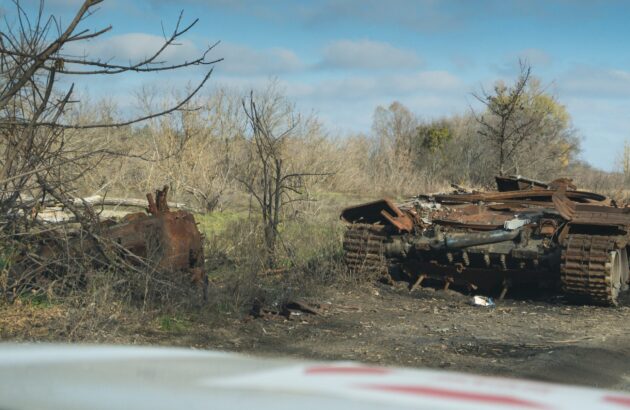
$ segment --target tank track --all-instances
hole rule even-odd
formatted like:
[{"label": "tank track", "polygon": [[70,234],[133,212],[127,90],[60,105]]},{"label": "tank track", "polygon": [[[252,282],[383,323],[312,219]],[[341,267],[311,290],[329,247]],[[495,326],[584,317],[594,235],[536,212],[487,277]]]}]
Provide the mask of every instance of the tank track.
[{"label": "tank track", "polygon": [[613,257],[617,249],[614,238],[606,236],[599,236],[579,234],[570,234],[567,239],[562,254],[560,274],[562,289],[566,294],[586,298],[596,304],[611,306],[616,306],[619,289],[616,285],[619,280],[615,276],[615,269]]},{"label": "tank track", "polygon": [[387,264],[383,246],[386,236],[383,226],[367,224],[354,224],[349,226],[344,235],[343,243],[344,253],[344,261],[351,272],[364,274],[376,277],[387,273]]}]

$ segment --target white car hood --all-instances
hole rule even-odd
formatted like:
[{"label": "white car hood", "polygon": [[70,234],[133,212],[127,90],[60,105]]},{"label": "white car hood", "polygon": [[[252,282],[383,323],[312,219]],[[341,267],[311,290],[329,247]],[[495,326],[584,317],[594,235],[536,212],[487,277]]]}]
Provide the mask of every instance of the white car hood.
[{"label": "white car hood", "polygon": [[246,409],[292,410],[375,409],[619,409],[630,408],[630,395],[618,392],[504,378],[487,377],[443,371],[368,366],[351,362],[331,362],[323,363],[278,359],[256,358],[237,354],[174,348],[36,344],[32,345],[0,345],[0,408],[4,410],[19,409]]}]

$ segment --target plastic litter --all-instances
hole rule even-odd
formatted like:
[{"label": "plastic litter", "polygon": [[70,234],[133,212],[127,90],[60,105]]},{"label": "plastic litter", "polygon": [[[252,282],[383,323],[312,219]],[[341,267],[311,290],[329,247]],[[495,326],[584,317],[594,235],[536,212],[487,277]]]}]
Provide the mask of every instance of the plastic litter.
[{"label": "plastic litter", "polygon": [[474,306],[489,307],[494,307],[496,306],[494,301],[493,301],[492,297],[480,296],[475,296],[471,299],[470,304]]},{"label": "plastic litter", "polygon": [[514,230],[520,228],[525,225],[529,224],[531,222],[530,219],[525,219],[519,218],[518,216],[515,218],[504,222],[504,229],[509,230]]}]

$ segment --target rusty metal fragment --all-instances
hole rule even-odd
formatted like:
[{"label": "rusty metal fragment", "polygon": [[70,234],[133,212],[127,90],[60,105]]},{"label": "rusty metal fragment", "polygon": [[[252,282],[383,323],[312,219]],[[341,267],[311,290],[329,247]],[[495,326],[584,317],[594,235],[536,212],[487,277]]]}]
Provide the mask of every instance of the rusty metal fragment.
[{"label": "rusty metal fragment", "polygon": [[560,214],[562,217],[568,221],[572,220],[575,216],[576,212],[576,204],[567,197],[566,192],[566,186],[562,185],[552,194],[552,201],[555,208]]},{"label": "rusty metal fragment", "polygon": [[107,227],[102,234],[115,242],[138,257],[151,261],[155,266],[168,271],[189,271],[192,281],[199,282],[203,279],[203,241],[193,215],[189,212],[183,211],[170,211],[167,202],[168,187],[166,186],[161,190],[156,190],[155,201],[152,194],[147,194],[148,206],[148,214],[138,213],[128,215],[124,218],[122,223]]},{"label": "rusty metal fragment", "polygon": [[39,282],[50,281],[50,277],[57,277],[67,270],[66,261],[75,258],[91,259],[93,264],[100,267],[104,264],[119,263],[127,267],[167,272],[177,275],[184,275],[189,281],[203,285],[206,289],[207,279],[204,270],[203,238],[197,227],[193,214],[183,210],[170,211],[167,201],[168,188],[156,191],[155,200],[152,194],[147,195],[148,204],[147,211],[125,215],[119,223],[109,219],[91,227],[92,231],[78,230],[45,230],[34,238],[38,240],[32,247],[32,252],[22,254],[11,267],[9,288],[16,289],[32,286]]},{"label": "rusty metal fragment", "polygon": [[257,300],[255,300],[250,311],[250,315],[254,318],[275,319],[291,319],[294,317],[299,317],[305,315],[324,315],[327,308],[323,305],[316,303],[308,302],[301,300],[290,300],[285,302],[276,310],[264,306]]},{"label": "rusty metal fragment", "polygon": [[386,224],[390,224],[396,228],[399,232],[410,232],[413,227],[413,220],[412,215],[401,211],[390,199],[387,198],[380,200],[361,205],[357,207],[351,207],[347,208],[342,212],[341,217],[344,221],[351,223]]},{"label": "rusty metal fragment", "polygon": [[596,304],[617,305],[620,292],[627,290],[629,278],[627,248],[630,241],[630,208],[621,208],[604,195],[578,189],[569,178],[560,178],[547,183],[517,176],[496,178],[497,192],[472,192],[457,186],[454,192],[416,196],[403,204],[394,204],[391,200],[385,199],[347,208],[342,211],[341,217],[348,225],[344,240],[345,259],[350,270],[382,274],[387,282],[393,277],[408,281],[412,289],[428,283],[442,287],[495,292],[503,297],[510,289],[531,285],[556,288],[573,297],[577,296]]}]

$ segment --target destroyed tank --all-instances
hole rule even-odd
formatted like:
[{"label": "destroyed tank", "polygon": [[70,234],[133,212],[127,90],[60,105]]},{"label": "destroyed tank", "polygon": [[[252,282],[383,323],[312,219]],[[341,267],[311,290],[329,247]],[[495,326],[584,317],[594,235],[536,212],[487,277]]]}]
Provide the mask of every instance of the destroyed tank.
[{"label": "destroyed tank", "polygon": [[[60,277],[67,269],[66,260],[72,260],[75,254],[84,257],[89,256],[95,267],[102,267],[112,263],[118,263],[126,268],[130,273],[134,273],[134,267],[144,269],[154,275],[160,271],[172,274],[174,279],[180,277],[202,287],[204,299],[207,297],[208,279],[204,269],[203,238],[192,213],[182,210],[171,210],[167,201],[168,185],[161,190],[157,190],[154,196],[148,192],[146,212],[129,213],[118,221],[111,219],[102,220],[93,226],[94,231],[89,233],[69,224],[63,229],[46,228],[38,235],[34,234],[33,252],[19,254],[9,270],[7,288],[11,298],[27,289],[32,291]],[[78,199],[77,203],[90,204],[86,199]],[[76,282],[81,283],[83,279],[79,278]],[[44,219],[44,223],[54,223]]]},{"label": "destroyed tank", "polygon": [[559,179],[546,183],[517,176],[496,177],[497,190],[489,192],[467,191],[459,187],[452,193],[420,195],[400,204],[384,199],[347,208],[342,211],[341,218],[347,225],[343,243],[345,261],[351,271],[379,276],[388,281],[407,280],[412,289],[430,282],[447,289],[451,286],[471,291],[498,294],[502,299],[509,290],[529,286],[556,289],[576,300],[599,305],[617,306],[621,292],[628,290],[628,248],[630,244],[630,207],[620,207],[612,200],[603,195],[577,189],[570,179]]}]

